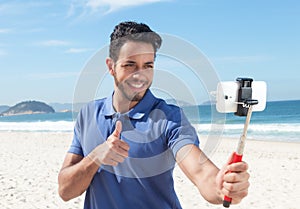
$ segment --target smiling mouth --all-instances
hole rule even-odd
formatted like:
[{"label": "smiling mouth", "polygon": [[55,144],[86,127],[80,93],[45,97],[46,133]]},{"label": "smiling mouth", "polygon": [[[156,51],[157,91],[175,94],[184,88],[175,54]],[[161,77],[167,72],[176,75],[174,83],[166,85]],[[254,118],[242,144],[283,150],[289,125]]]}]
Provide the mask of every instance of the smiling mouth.
[{"label": "smiling mouth", "polygon": [[128,84],[129,86],[134,88],[135,89],[142,89],[146,84],[146,82],[144,81],[130,81],[132,82],[128,82]]},{"label": "smiling mouth", "polygon": [[130,83],[129,85],[135,88],[142,88],[144,84],[142,83],[137,84],[133,83]]}]

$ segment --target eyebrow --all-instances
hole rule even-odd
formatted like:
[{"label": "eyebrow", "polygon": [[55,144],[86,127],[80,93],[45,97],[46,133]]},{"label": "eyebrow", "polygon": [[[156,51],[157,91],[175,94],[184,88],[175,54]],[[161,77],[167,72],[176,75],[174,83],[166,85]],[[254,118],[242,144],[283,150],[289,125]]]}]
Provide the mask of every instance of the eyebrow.
[{"label": "eyebrow", "polygon": [[[137,61],[127,60],[125,61],[124,62],[124,63],[128,63],[135,64],[136,62]],[[154,64],[154,61],[147,61],[149,62],[145,62],[144,64]]]},{"label": "eyebrow", "polygon": [[133,64],[137,62],[131,60],[127,60],[123,62],[126,63],[133,63]]},{"label": "eyebrow", "polygon": [[154,64],[154,62],[152,61],[148,61],[150,62],[146,62],[145,64]]}]

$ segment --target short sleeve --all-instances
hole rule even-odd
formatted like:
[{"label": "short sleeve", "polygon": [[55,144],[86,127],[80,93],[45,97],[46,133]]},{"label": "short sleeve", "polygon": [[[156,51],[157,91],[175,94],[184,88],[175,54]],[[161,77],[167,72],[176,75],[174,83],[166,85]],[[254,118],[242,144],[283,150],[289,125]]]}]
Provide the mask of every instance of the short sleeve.
[{"label": "short sleeve", "polygon": [[82,114],[81,111],[78,115],[75,125],[74,130],[73,138],[72,143],[68,151],[70,153],[76,154],[79,155],[84,156],[82,147],[80,138],[81,128],[81,118]]},{"label": "short sleeve", "polygon": [[199,146],[199,141],[198,136],[195,129],[190,123],[186,117],[183,111],[179,108],[175,111],[173,111],[173,113],[169,115],[169,118],[167,126],[167,131],[168,145],[171,149],[173,153],[174,157],[175,157],[177,152],[184,146],[189,144],[193,144],[197,146]]}]

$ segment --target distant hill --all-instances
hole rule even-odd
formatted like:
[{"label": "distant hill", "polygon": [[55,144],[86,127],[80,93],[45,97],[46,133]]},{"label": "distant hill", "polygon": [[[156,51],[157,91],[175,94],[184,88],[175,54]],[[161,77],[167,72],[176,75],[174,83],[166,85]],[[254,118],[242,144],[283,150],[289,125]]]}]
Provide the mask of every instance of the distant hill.
[{"label": "distant hill", "polygon": [[50,106],[53,107],[56,112],[58,112],[71,111],[72,109],[72,103],[49,103]]},{"label": "distant hill", "polygon": [[70,103],[50,103],[49,105],[54,108],[55,111],[58,112],[67,112],[72,111],[77,112],[87,103],[74,103],[76,104]]},{"label": "distant hill", "polygon": [[53,108],[45,103],[37,101],[25,101],[20,103],[19,103],[11,107],[7,110],[1,113],[0,115],[5,116],[16,115],[27,114],[46,113],[54,113],[55,111]]},{"label": "distant hill", "polygon": [[9,109],[10,107],[11,106],[4,105],[0,105],[0,113],[1,113]]}]

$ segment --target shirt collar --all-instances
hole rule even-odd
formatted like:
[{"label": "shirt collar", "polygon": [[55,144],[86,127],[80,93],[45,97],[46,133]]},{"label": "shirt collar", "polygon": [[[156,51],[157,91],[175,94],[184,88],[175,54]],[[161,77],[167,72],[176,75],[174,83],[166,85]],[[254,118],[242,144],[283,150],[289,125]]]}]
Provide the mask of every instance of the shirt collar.
[{"label": "shirt collar", "polygon": [[[130,118],[135,119],[141,119],[147,112],[151,111],[149,107],[152,107],[155,102],[155,98],[153,94],[152,94],[150,90],[147,90],[144,96],[140,102],[134,107],[126,113],[124,114],[126,115]],[[112,102],[113,92],[105,101],[104,106],[101,111],[102,114],[106,116],[112,116],[116,114],[117,112],[114,110]]]},{"label": "shirt collar", "polygon": [[113,93],[111,93],[111,95],[106,98],[104,102],[104,105],[100,112],[102,114],[106,116],[113,116],[116,112],[113,107],[112,101]]}]

